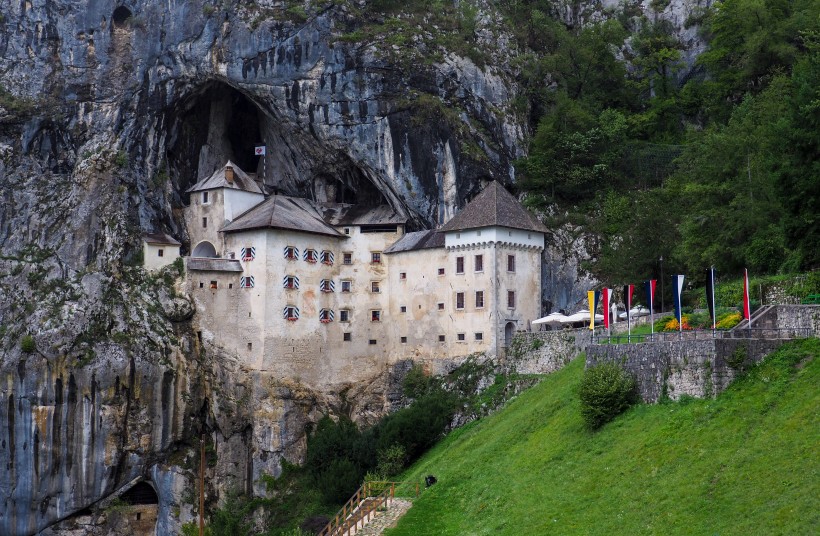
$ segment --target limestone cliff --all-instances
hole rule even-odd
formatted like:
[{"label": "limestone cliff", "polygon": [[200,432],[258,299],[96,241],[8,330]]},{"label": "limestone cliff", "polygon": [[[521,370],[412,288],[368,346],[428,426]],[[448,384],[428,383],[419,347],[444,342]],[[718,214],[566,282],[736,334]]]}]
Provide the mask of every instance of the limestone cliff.
[{"label": "limestone cliff", "polygon": [[[35,534],[94,505],[140,476],[154,483],[159,496],[158,532],[173,533],[194,514],[195,459],[201,436],[215,456],[208,468],[208,504],[213,506],[228,489],[252,491],[261,473],[278,474],[282,457],[298,462],[304,450],[304,426],[326,411],[347,412],[363,422],[375,418],[396,402],[399,371],[373,371],[373,382],[330,393],[310,392],[294,379],[250,374],[225,350],[201,346],[188,325],[193,310],[173,269],[152,277],[138,268],[141,232],[167,232],[186,242],[179,214],[187,187],[228,158],[261,176],[269,189],[313,198],[365,203],[388,202],[422,228],[446,221],[486,180],[514,181],[513,161],[525,154],[527,131],[514,105],[518,90],[510,60],[516,54],[489,2],[476,15],[475,44],[485,52],[480,62],[435,44],[444,28],[419,28],[419,38],[407,43],[390,43],[386,22],[361,2],[87,0],[5,0],[0,15],[0,391],[0,534]],[[564,274],[559,287],[572,294],[575,273]],[[252,155],[259,143],[267,146],[264,161]],[[381,34],[361,31],[367,23],[381,28]]]}]

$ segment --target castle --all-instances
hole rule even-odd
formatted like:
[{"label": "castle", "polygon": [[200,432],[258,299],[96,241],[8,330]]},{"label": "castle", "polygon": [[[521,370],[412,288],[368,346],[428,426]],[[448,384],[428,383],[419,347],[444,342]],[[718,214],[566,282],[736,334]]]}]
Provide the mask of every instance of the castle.
[{"label": "castle", "polygon": [[198,314],[195,320],[201,340],[236,352],[246,367],[320,386],[362,380],[398,361],[408,359],[423,362],[435,371],[440,363],[478,352],[500,355],[516,330],[526,329],[541,313],[541,264],[545,227],[499,184],[492,182],[440,229],[405,233],[407,219],[387,206],[366,206],[317,202],[281,195],[266,195],[252,176],[230,162],[189,188],[190,202],[184,213],[192,250],[186,261],[187,280]]}]

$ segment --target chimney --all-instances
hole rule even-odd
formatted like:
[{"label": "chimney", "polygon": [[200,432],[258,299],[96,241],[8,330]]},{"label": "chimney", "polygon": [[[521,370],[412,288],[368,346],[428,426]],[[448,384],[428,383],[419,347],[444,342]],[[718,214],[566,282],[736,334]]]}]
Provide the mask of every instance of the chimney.
[{"label": "chimney", "polygon": [[226,181],[230,184],[233,184],[234,180],[234,171],[232,166],[228,165],[226,165],[224,175],[225,173],[225,177]]}]

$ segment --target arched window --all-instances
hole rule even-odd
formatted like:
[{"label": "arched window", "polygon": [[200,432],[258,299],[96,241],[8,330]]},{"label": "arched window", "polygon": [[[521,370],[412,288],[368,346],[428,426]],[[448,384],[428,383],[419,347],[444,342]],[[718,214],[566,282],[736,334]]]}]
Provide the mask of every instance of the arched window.
[{"label": "arched window", "polygon": [[192,257],[209,258],[218,258],[214,245],[207,241],[203,241],[198,244],[194,249],[192,253]]}]

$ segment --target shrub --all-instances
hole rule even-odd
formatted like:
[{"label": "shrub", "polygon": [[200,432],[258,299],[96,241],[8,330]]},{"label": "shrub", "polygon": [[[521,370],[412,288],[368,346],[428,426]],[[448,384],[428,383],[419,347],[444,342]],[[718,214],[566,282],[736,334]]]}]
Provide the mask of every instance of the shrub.
[{"label": "shrub", "polygon": [[402,383],[403,393],[406,397],[413,398],[418,398],[428,393],[432,389],[433,380],[430,376],[426,375],[422,367],[418,365],[414,365],[407,373]]},{"label": "shrub", "polygon": [[376,428],[377,446],[378,450],[384,450],[396,445],[400,445],[404,448],[408,458],[408,462],[412,462],[435,443],[443,433],[453,414],[455,405],[455,396],[440,389],[419,398],[412,405],[387,416]]},{"label": "shrub", "polygon": [[29,354],[33,353],[36,349],[36,345],[34,339],[31,335],[24,335],[20,342],[20,347],[23,352]]},{"label": "shrub", "polygon": [[377,453],[377,468],[376,470],[378,474],[388,478],[399,474],[405,467],[407,459],[407,454],[405,448],[401,445],[395,444],[384,449],[380,449]]},{"label": "shrub", "polygon": [[591,429],[597,429],[611,420],[637,401],[636,384],[634,378],[615,362],[604,362],[586,370],[582,378],[579,391],[582,415],[587,426]]}]

